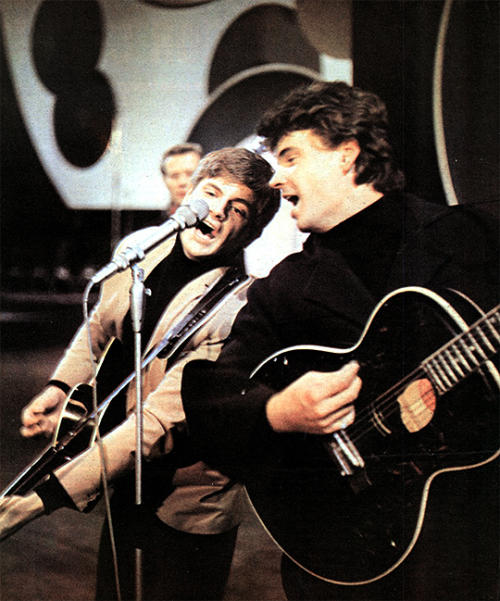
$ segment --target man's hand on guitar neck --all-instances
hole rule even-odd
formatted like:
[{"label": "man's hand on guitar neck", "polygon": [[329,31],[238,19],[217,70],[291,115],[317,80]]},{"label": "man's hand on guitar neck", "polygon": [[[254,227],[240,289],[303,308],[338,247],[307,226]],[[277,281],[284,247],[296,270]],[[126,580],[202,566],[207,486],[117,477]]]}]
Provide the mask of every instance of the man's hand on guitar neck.
[{"label": "man's hand on guitar neck", "polygon": [[7,539],[29,522],[39,517],[45,513],[43,502],[37,494],[31,493],[25,497],[17,496],[6,497],[0,500],[0,541]]},{"label": "man's hand on guitar neck", "polygon": [[23,410],[21,416],[22,423],[21,432],[22,436],[29,438],[44,436],[48,438],[52,436],[56,429],[61,411],[67,396],[60,388],[51,385],[47,387],[28,404]]},{"label": "man's hand on guitar neck", "polygon": [[272,428],[278,432],[303,432],[311,434],[330,434],[349,425],[354,421],[355,413],[353,404],[358,395],[361,388],[361,380],[357,375],[359,368],[357,363],[351,362],[338,371],[325,373],[312,371],[306,373],[280,392],[272,396],[267,403],[266,412],[268,420]]}]

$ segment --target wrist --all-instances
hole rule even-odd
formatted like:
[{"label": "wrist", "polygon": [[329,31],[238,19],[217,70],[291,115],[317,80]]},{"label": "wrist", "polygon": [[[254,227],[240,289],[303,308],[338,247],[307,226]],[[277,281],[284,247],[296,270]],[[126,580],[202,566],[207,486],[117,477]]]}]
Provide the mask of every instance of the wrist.
[{"label": "wrist", "polygon": [[285,432],[288,430],[286,426],[286,421],[283,414],[282,407],[280,392],[270,397],[266,405],[266,416],[269,423],[272,429],[276,432]]},{"label": "wrist", "polygon": [[42,503],[43,511],[48,515],[61,508],[70,508],[76,510],[78,510],[72,499],[59,481],[55,474],[51,473],[49,477],[35,487],[34,491]]}]

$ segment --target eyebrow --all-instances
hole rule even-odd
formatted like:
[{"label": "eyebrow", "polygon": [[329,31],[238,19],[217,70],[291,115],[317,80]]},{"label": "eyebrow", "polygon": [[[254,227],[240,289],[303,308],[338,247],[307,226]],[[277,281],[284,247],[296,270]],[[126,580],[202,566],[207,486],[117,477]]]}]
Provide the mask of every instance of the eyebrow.
[{"label": "eyebrow", "polygon": [[217,184],[212,181],[205,181],[203,185],[205,186],[203,187],[211,187],[215,189],[218,192],[222,194],[222,190]]},{"label": "eyebrow", "polygon": [[[247,207],[250,208],[253,206],[253,202],[250,201],[246,199],[241,198],[237,197],[239,198],[230,199],[231,202],[239,202],[243,204]],[[210,186],[217,190],[218,192],[222,194],[223,193],[222,189],[215,183],[213,182],[207,182],[206,185],[210,187]]]},{"label": "eyebrow", "polygon": [[253,203],[245,199],[241,198],[233,198],[235,199],[230,199],[232,203],[233,202],[239,202],[250,208],[251,207],[253,206]]}]

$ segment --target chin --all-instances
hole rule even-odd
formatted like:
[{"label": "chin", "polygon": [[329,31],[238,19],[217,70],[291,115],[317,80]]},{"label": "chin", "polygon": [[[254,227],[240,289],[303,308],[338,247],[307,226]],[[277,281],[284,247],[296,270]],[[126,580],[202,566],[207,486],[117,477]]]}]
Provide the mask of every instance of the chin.
[{"label": "chin", "polygon": [[310,233],[312,230],[312,226],[305,221],[297,220],[296,223],[297,228],[302,232],[306,233]]},{"label": "chin", "polygon": [[213,257],[219,253],[220,251],[219,247],[206,247],[204,248],[199,250],[198,256],[200,260],[207,259],[209,259]]}]

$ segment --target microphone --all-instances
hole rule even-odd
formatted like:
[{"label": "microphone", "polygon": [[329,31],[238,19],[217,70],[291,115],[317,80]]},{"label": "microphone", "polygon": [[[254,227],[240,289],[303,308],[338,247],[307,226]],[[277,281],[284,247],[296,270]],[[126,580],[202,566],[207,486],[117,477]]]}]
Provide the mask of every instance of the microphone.
[{"label": "microphone", "polygon": [[146,253],[177,232],[186,228],[192,227],[207,217],[209,213],[209,208],[206,202],[200,199],[195,199],[188,204],[180,206],[170,218],[165,221],[162,225],[158,226],[153,234],[144,240],[135,245],[129,246],[105,266],[98,271],[90,280],[93,285],[97,284],[108,278],[116,273],[124,270],[134,263],[141,261],[145,257]]}]

